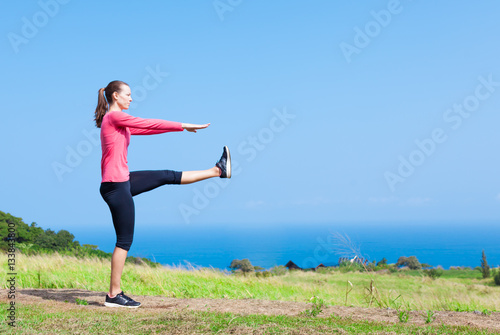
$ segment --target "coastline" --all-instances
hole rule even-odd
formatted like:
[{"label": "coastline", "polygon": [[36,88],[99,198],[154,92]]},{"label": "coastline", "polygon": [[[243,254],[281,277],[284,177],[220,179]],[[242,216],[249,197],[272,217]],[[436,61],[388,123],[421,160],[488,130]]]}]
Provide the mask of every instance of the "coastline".
[{"label": "coastline", "polygon": [[[474,268],[480,265],[481,253],[484,248],[492,267],[496,267],[500,262],[500,255],[495,236],[500,236],[500,227],[493,223],[462,222],[424,223],[411,222],[395,223],[391,222],[386,224],[375,223],[357,224],[348,223],[296,224],[298,223],[270,225],[264,230],[260,227],[245,225],[212,225],[161,227],[154,225],[142,225],[137,227],[135,239],[129,254],[138,257],[144,257],[168,266],[182,266],[187,262],[193,266],[212,267],[225,270],[232,260],[248,258],[255,265],[268,268],[278,265],[284,265],[290,260],[302,267],[312,267],[321,263],[331,265],[337,264],[341,256],[353,257],[354,253],[336,240],[331,235],[338,233],[348,237],[359,254],[370,261],[386,258],[389,263],[395,263],[400,256],[416,256],[420,262],[445,268],[466,266]],[[97,244],[102,251],[111,252],[114,246],[113,238],[106,238],[112,231],[110,227],[103,227],[101,232],[95,231],[88,233],[76,230],[74,237],[82,243]]]}]

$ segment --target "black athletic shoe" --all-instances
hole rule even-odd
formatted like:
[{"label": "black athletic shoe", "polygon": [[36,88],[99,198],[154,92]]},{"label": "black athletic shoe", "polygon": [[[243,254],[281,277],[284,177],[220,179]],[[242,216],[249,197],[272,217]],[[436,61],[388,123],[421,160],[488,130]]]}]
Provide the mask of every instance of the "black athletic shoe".
[{"label": "black athletic shoe", "polygon": [[131,298],[125,295],[124,296],[123,290],[122,292],[116,295],[116,297],[112,298],[111,298],[107,295],[106,294],[105,306],[108,307],[119,307],[134,308],[138,308],[141,304],[140,302],[136,302]]},{"label": "black athletic shoe", "polygon": [[220,159],[216,164],[216,165],[221,171],[220,179],[221,178],[231,178],[231,159],[229,150],[227,146],[226,145],[223,149],[223,153]]}]

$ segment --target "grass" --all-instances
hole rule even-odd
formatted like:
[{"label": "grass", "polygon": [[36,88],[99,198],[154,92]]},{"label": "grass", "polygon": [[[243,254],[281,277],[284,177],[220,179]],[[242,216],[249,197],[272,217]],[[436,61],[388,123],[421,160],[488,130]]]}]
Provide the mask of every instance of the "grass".
[{"label": "grass", "polygon": [[[227,313],[183,310],[163,311],[155,311],[146,309],[128,310],[105,309],[73,304],[56,304],[52,305],[27,305],[19,306],[19,319],[17,329],[12,329],[4,323],[0,323],[0,333],[5,334],[153,334],[161,333],[166,334],[271,334],[365,334],[370,333],[425,334],[493,334],[492,332],[464,326],[452,326],[436,325],[418,326],[400,323],[390,324],[377,322],[359,321],[333,316],[326,318],[312,318],[303,316],[295,317],[286,316],[242,315]],[[0,303],[0,309],[4,310],[8,306],[4,303]]]},{"label": "grass", "polygon": [[398,314],[399,321],[402,323],[407,323],[409,319],[410,315],[409,311],[408,311],[402,310],[404,311],[399,311]]},{"label": "grass", "polygon": [[[177,268],[152,267],[146,264],[127,264],[121,286],[132,295],[156,295],[185,298],[209,298],[285,300],[307,302],[312,305],[299,316],[282,316],[250,315],[181,309],[166,310],[142,308],[131,311],[105,309],[89,305],[86,300],[69,301],[65,303],[49,301],[43,304],[17,305],[18,325],[15,330],[0,322],[0,333],[31,334],[85,334],[102,333],[125,334],[135,333],[142,334],[170,333],[183,334],[333,334],[393,333],[402,334],[491,334],[492,332],[465,326],[448,326],[436,324],[434,311],[441,310],[466,311],[482,311],[486,318],[500,308],[499,294],[500,288],[492,285],[492,280],[483,280],[478,271],[458,270],[445,271],[442,277],[433,280],[421,272],[411,271],[383,274],[360,272],[325,271],[321,273],[293,271],[282,276],[264,277],[234,275],[214,269],[189,270]],[[16,254],[17,288],[75,288],[96,291],[105,291],[108,286],[110,273],[109,260],[55,255],[42,255],[30,256]],[[399,311],[399,323],[391,324],[322,315],[323,309],[330,305],[345,305],[364,307],[390,307]],[[419,326],[409,323],[410,310],[420,310],[426,326]],[[0,255],[0,264],[7,264],[6,255]],[[6,277],[6,266],[0,268],[0,276]],[[5,310],[8,304],[0,302],[0,309]]]},{"label": "grass", "polygon": [[[464,269],[460,270],[454,269],[450,269],[452,270],[445,270],[440,277],[440,278],[447,279],[466,279],[464,280],[473,279],[482,279],[482,274],[480,271],[472,269]],[[423,272],[419,270],[408,270],[404,273],[409,276],[422,276]]]},{"label": "grass", "polygon": [[[484,280],[476,278],[474,272],[467,274],[466,270],[460,270],[459,276],[433,279],[415,272],[387,274],[381,274],[361,272],[331,272],[321,273],[293,271],[283,276],[264,277],[231,275],[214,269],[189,270],[176,268],[153,267],[146,264],[126,264],[122,285],[126,293],[134,295],[159,295],[168,297],[191,298],[212,298],[282,300],[309,302],[310,298],[319,295],[326,305],[344,305],[364,307],[375,307],[411,310],[490,311],[500,311],[500,288],[493,285],[491,279]],[[29,256],[18,254],[16,260],[17,274],[17,288],[74,288],[105,292],[109,284],[110,267],[109,260],[94,258],[83,259],[69,256],[51,255],[39,255]],[[6,255],[0,255],[0,264],[7,264]],[[5,277],[7,268],[4,266],[0,268],[0,276]],[[346,287],[352,290],[346,295]],[[4,288],[8,285],[3,281]]]},{"label": "grass", "polygon": [[434,311],[432,311],[428,310],[425,317],[425,323],[427,324],[432,323],[435,319],[435,315]]},{"label": "grass", "polygon": [[313,297],[312,299],[311,297],[312,308],[310,309],[306,309],[303,314],[306,316],[313,317],[315,317],[322,313],[323,309],[325,305],[323,300],[321,298],[317,297]]},{"label": "grass", "polygon": [[75,301],[77,305],[88,305],[88,302],[86,300],[82,299],[76,298],[76,301]]}]

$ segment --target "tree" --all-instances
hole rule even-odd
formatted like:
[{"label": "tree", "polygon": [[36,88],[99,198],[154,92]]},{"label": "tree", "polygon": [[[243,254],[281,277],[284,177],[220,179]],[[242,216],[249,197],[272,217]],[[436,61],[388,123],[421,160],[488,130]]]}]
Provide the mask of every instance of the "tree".
[{"label": "tree", "polygon": [[30,235],[30,239],[31,241],[35,241],[39,236],[44,234],[44,232],[43,228],[37,226],[36,222],[32,222],[28,229],[27,229]]},{"label": "tree", "polygon": [[379,266],[383,266],[387,265],[387,261],[388,262],[386,258],[385,257],[375,265]]},{"label": "tree", "polygon": [[39,235],[35,240],[35,244],[41,248],[46,249],[52,250],[56,250],[57,248],[56,238],[56,233],[50,229],[47,229],[44,234]]},{"label": "tree", "polygon": [[70,248],[75,247],[80,244],[79,243],[78,241],[73,241],[74,239],[74,235],[69,232],[65,230],[61,230],[56,234],[55,239],[56,249],[59,250],[69,249]]},{"label": "tree", "polygon": [[486,256],[484,250],[482,250],[482,251],[481,270],[483,278],[489,278],[490,276],[490,268],[487,262]]},{"label": "tree", "polygon": [[416,256],[404,257],[404,256],[399,258],[396,264],[396,266],[406,266],[410,269],[413,270],[420,270],[422,267]]},{"label": "tree", "polygon": [[246,259],[240,260],[236,259],[232,261],[230,266],[228,267],[231,268],[233,270],[241,270],[243,273],[252,272],[254,271],[254,267],[249,260],[250,259]]}]

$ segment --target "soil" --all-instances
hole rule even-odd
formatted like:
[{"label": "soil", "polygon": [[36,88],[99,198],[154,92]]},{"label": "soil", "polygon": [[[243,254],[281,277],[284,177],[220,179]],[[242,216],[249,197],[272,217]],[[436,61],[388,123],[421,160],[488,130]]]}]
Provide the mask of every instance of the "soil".
[{"label": "soil", "polygon": [[[302,312],[311,308],[311,304],[302,302],[282,301],[270,301],[251,299],[234,300],[230,299],[215,299],[193,298],[187,299],[156,296],[130,296],[143,304],[140,309],[150,309],[154,312],[167,309],[178,310],[184,309],[202,311],[228,312],[245,315],[253,314],[297,316]],[[67,306],[67,302],[74,302],[76,298],[86,300],[88,304],[87,308],[93,308],[97,309],[104,308],[104,302],[105,292],[99,292],[75,289],[23,289],[16,292],[16,304],[41,304],[49,302],[56,305]],[[500,332],[500,313],[493,313],[489,315],[485,315],[479,312],[465,312],[435,311],[435,320],[431,325],[441,325],[466,326]],[[398,311],[391,309],[385,309],[338,306],[329,306],[317,317],[327,317],[332,315],[351,318],[353,320],[362,320],[387,323],[399,323]],[[425,327],[425,317],[423,311],[411,311],[408,323]],[[1,288],[0,301],[7,302],[7,290]]]}]

